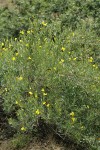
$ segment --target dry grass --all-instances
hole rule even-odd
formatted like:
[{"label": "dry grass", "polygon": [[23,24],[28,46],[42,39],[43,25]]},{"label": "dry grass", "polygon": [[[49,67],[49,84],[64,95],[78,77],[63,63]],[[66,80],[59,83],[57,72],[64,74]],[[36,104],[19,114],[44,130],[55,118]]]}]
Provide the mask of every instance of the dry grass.
[{"label": "dry grass", "polygon": [[[67,144],[62,142],[62,141],[55,139],[55,137],[51,135],[48,136],[44,139],[35,138],[35,137],[32,139],[30,143],[26,144],[24,148],[19,148],[16,150],[77,150],[73,144],[67,146]],[[11,146],[11,142],[10,140],[6,140],[4,141],[0,141],[0,150],[14,150],[16,149],[12,144]]]},{"label": "dry grass", "polygon": [[[75,149],[65,148],[65,146],[61,145],[63,144],[58,143],[54,140],[49,138],[50,139],[47,139],[44,141],[35,140],[35,139],[29,144],[25,146],[26,147],[19,149],[22,150],[73,150]],[[0,144],[0,150],[14,150],[13,147],[12,148],[9,144],[9,140],[4,140],[6,141],[1,141]]]},{"label": "dry grass", "polygon": [[13,5],[11,0],[0,0],[0,7],[5,7],[12,8]]}]

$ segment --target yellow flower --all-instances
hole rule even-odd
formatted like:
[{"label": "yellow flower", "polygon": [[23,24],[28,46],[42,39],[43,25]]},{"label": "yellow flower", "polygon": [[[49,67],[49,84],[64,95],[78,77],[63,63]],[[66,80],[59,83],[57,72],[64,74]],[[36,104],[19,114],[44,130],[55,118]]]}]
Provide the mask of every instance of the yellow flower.
[{"label": "yellow flower", "polygon": [[29,44],[28,43],[24,46],[29,47]]},{"label": "yellow flower", "polygon": [[3,43],[0,45],[4,46],[6,44]]},{"label": "yellow flower", "polygon": [[29,93],[30,95],[34,95],[33,94],[30,90]]},{"label": "yellow flower", "polygon": [[6,87],[5,89],[6,93],[8,91]]},{"label": "yellow flower", "polygon": [[15,42],[17,39],[18,38],[15,38]]},{"label": "yellow flower", "polygon": [[62,64],[64,61],[64,59],[61,59]]},{"label": "yellow flower", "polygon": [[17,57],[19,53],[17,52],[15,54]]},{"label": "yellow flower", "polygon": [[95,69],[98,69],[98,66],[96,66]]},{"label": "yellow flower", "polygon": [[22,43],[22,40],[19,41]]},{"label": "yellow flower", "polygon": [[21,131],[26,131],[26,128],[25,127],[21,127]]},{"label": "yellow flower", "polygon": [[18,105],[18,101],[16,101],[17,106]]},{"label": "yellow flower", "polygon": [[14,57],[12,57],[12,60],[15,61],[17,59]]},{"label": "yellow flower", "polygon": [[20,75],[19,80],[23,80],[23,77],[21,76]]},{"label": "yellow flower", "polygon": [[31,57],[29,55],[28,60],[31,60]]},{"label": "yellow flower", "polygon": [[75,34],[73,31],[72,35],[74,36]]},{"label": "yellow flower", "polygon": [[65,50],[64,46],[63,48],[62,46],[61,51],[64,52]]},{"label": "yellow flower", "polygon": [[51,106],[49,105],[51,104],[47,104],[47,107]]},{"label": "yellow flower", "polygon": [[47,96],[47,93],[43,93],[44,96]]},{"label": "yellow flower", "polygon": [[35,98],[38,98],[38,96],[36,92],[34,95]]},{"label": "yellow flower", "polygon": [[8,49],[4,47],[4,48],[1,49],[5,51]]},{"label": "yellow flower", "polygon": [[98,66],[95,64],[92,66],[96,69],[98,69]]},{"label": "yellow flower", "polygon": [[27,33],[28,34],[30,34],[32,32],[28,30]]},{"label": "yellow flower", "polygon": [[55,67],[52,69],[57,70],[57,68]]},{"label": "yellow flower", "polygon": [[35,113],[38,115],[40,114],[40,112],[38,108]]},{"label": "yellow flower", "polygon": [[59,63],[61,64],[64,63],[64,59],[61,59]]},{"label": "yellow flower", "polygon": [[41,90],[43,93],[45,91],[43,87]]},{"label": "yellow flower", "polygon": [[31,33],[33,33],[34,32],[31,28]]},{"label": "yellow flower", "polygon": [[75,60],[76,60],[76,56],[75,58],[72,59]]},{"label": "yellow flower", "polygon": [[21,29],[20,34],[22,34],[23,36],[24,32],[23,29],[22,31]]},{"label": "yellow flower", "polygon": [[23,77],[21,76],[16,78],[18,79],[17,80],[21,81],[22,79],[23,81]]},{"label": "yellow flower", "polygon": [[95,63],[93,66],[94,67],[96,67]]},{"label": "yellow flower", "polygon": [[42,24],[43,26],[47,26],[47,22],[46,24],[43,20]]},{"label": "yellow flower", "polygon": [[47,103],[44,101],[43,104],[44,105]]},{"label": "yellow flower", "polygon": [[71,118],[72,122],[75,122],[76,119],[77,118],[73,117]]},{"label": "yellow flower", "polygon": [[74,117],[75,115],[73,111],[72,113],[71,111],[70,116]]},{"label": "yellow flower", "polygon": [[91,56],[88,60],[89,62],[93,62],[93,58]]}]

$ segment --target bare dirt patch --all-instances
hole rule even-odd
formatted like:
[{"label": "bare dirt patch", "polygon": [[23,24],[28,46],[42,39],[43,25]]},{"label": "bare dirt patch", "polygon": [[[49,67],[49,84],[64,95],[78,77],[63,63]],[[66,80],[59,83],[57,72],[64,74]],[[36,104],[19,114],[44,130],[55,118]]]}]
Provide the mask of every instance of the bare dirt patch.
[{"label": "bare dirt patch", "polygon": [[4,141],[0,141],[0,150],[11,150],[7,148],[10,146],[8,146],[9,144],[8,145],[9,141],[10,140],[6,140]]},{"label": "bare dirt patch", "polygon": [[[70,146],[66,147],[66,146],[62,144],[64,143],[61,143],[57,142],[54,138],[50,136],[51,137],[49,137],[46,139],[42,141],[41,139],[39,142],[39,139],[33,139],[29,144],[25,144],[27,145],[23,148],[19,148],[16,150],[76,150],[74,147]],[[6,140],[4,141],[0,141],[0,150],[15,150],[15,147],[14,149],[13,144],[11,147],[10,140]]]},{"label": "bare dirt patch", "polygon": [[53,139],[49,137],[49,138],[44,141],[42,141],[34,140],[30,143],[31,144],[26,147],[21,150],[72,150],[68,148],[68,149],[63,146],[62,144],[58,143]]}]

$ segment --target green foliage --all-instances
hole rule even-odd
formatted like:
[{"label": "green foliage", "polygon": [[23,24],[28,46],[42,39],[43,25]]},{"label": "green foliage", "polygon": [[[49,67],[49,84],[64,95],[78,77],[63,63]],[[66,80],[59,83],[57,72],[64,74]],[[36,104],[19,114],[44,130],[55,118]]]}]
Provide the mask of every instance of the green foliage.
[{"label": "green foliage", "polygon": [[99,118],[100,98],[100,73],[98,65],[95,60],[95,54],[92,50],[94,47],[95,49],[99,46],[93,43],[99,43],[98,37],[92,31],[88,32],[84,29],[79,28],[74,32],[69,29],[64,30],[64,32],[61,32],[61,22],[55,21],[50,24],[46,21],[34,18],[34,22],[31,22],[30,27],[27,31],[21,29],[19,38],[9,40],[5,40],[1,45],[1,51],[0,55],[1,59],[0,66],[1,86],[3,90],[2,95],[4,99],[4,110],[8,113],[14,113],[13,117],[9,118],[9,124],[15,128],[16,128],[18,132],[29,132],[34,130],[38,124],[38,120],[40,117],[46,121],[44,122],[56,124],[58,126],[59,132],[62,132],[66,135],[73,136],[73,138],[80,142],[85,139],[92,145],[96,144],[95,140],[99,138],[100,122]]},{"label": "green foliage", "polygon": [[[3,101],[4,111],[12,116],[8,118],[9,124],[20,132],[31,132],[37,129],[39,118],[41,118],[47,123],[52,123],[57,125],[59,132],[72,137],[80,143],[84,143],[84,140],[88,142],[92,147],[98,147],[100,136],[99,134],[100,128],[99,110],[100,106],[100,62],[99,27],[99,0],[93,1],[94,0],[82,1],[74,0],[65,2],[58,0],[53,1],[51,0],[46,1],[41,0],[35,1],[13,1],[15,4],[15,10],[2,9],[0,15],[1,19],[0,26],[0,38],[9,37],[1,40],[0,48],[0,95],[2,95]],[[19,141],[16,145],[20,146]]]},{"label": "green foliage", "polygon": [[9,148],[13,149],[17,149],[25,147],[25,145],[29,143],[30,142],[32,137],[30,135],[22,134],[18,134],[14,135],[14,136],[9,143]]},{"label": "green foliage", "polygon": [[73,29],[74,30],[80,26],[82,26],[84,21],[84,25],[85,24],[87,29],[91,28],[93,30],[99,35],[100,35],[100,11],[100,2],[97,0],[80,1],[78,0],[69,0],[65,2],[65,0],[59,1],[61,0],[52,0],[48,1],[42,0],[28,1],[24,0],[22,1],[16,0],[18,1],[13,0],[13,2],[14,8],[10,9],[4,8],[0,9],[0,19],[1,17],[0,26],[0,38],[7,37],[15,36],[18,37],[19,35],[19,31],[24,28],[26,30],[29,28],[30,20],[33,21],[34,17],[42,18],[43,19],[45,18],[49,20],[49,21],[58,17],[61,21],[62,22],[61,25],[62,30],[64,30],[64,28],[69,27]]}]

